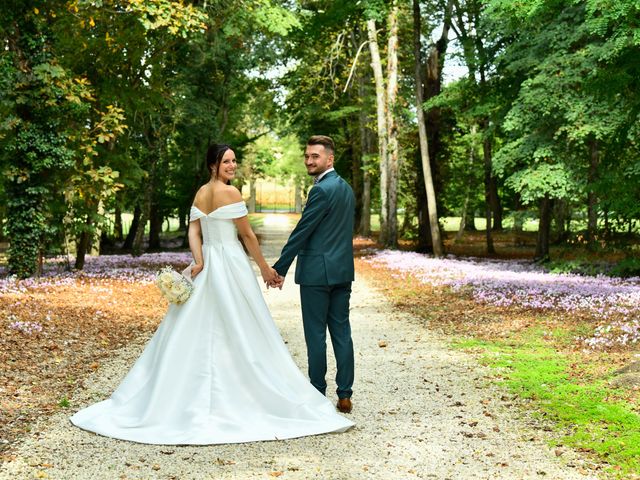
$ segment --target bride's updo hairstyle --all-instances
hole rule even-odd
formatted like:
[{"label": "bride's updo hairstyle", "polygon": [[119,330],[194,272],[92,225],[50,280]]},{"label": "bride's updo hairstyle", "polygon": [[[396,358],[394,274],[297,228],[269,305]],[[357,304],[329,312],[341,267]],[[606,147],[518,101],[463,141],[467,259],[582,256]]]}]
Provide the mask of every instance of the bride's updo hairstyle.
[{"label": "bride's updo hairstyle", "polygon": [[211,176],[215,179],[216,178],[220,163],[226,151],[232,148],[227,144],[212,144],[208,149],[206,158],[207,162],[207,167],[209,171]]}]

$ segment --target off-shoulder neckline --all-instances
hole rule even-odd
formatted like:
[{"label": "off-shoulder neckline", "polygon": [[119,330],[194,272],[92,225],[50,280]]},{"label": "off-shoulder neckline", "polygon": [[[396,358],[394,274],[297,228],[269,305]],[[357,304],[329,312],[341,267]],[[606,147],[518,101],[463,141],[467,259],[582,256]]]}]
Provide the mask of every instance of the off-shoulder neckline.
[{"label": "off-shoulder neckline", "polygon": [[229,204],[223,205],[215,209],[208,213],[204,212],[194,205],[192,205],[192,208],[194,208],[204,215],[209,216],[215,212],[223,208],[228,207],[233,205],[244,204],[244,200],[240,200],[242,201],[234,202]]}]

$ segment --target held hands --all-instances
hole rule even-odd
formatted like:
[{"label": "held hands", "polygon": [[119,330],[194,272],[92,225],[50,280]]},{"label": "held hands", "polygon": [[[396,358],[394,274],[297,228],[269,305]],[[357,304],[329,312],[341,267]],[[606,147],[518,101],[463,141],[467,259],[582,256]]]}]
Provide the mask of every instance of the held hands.
[{"label": "held hands", "polygon": [[261,267],[261,274],[264,282],[268,285],[275,281],[278,275],[277,271],[271,267],[265,265],[264,267]]},{"label": "held hands", "polygon": [[285,277],[278,274],[276,274],[276,278],[271,282],[267,283],[267,287],[276,288],[282,289],[285,279]]},{"label": "held hands", "polygon": [[263,269],[261,269],[261,272],[263,280],[267,286],[267,288],[271,287],[272,288],[277,288],[282,289],[284,282],[284,277],[280,276],[274,268],[270,267],[266,267]]}]

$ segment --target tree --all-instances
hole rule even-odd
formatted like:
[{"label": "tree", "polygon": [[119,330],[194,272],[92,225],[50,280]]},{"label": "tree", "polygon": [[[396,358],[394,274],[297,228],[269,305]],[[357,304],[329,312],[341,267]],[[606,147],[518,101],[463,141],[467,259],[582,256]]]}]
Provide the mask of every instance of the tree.
[{"label": "tree", "polygon": [[[3,163],[5,167],[5,187],[8,194],[7,211],[7,232],[10,243],[8,258],[10,272],[20,277],[28,277],[38,272],[45,249],[55,236],[65,235],[58,226],[65,209],[58,208],[62,200],[61,190],[68,190],[79,177],[110,178],[112,173],[95,167],[92,158],[96,153],[95,144],[113,138],[122,131],[120,111],[115,107],[109,112],[101,112],[94,107],[94,91],[85,77],[75,75],[61,64],[54,47],[55,36],[51,23],[56,11],[64,11],[63,5],[58,2],[50,2],[51,10],[42,12],[28,2],[2,16],[2,32],[6,47],[2,54],[2,82],[5,86],[3,98],[6,119],[2,126],[5,136],[3,140]],[[97,119],[95,128],[88,127],[91,119]]]},{"label": "tree", "polygon": [[[554,4],[549,3],[538,9],[527,8],[515,9],[496,2],[490,10],[494,26],[500,22],[503,35],[513,41],[503,49],[499,62],[514,75],[523,79],[503,125],[509,137],[495,157],[496,171],[505,177],[505,184],[518,192],[525,203],[540,202],[541,231],[537,252],[539,259],[548,257],[550,204],[555,200],[575,201],[583,195],[587,198],[587,237],[593,246],[596,237],[597,219],[596,210],[598,201],[595,189],[602,171],[600,165],[614,142],[618,144],[620,136],[628,127],[631,110],[637,101],[628,102],[621,99],[636,96],[621,95],[617,83],[603,82],[604,78],[610,79],[611,50],[617,42],[609,43],[609,35],[625,38],[625,54],[638,50],[637,42],[629,42],[631,33],[626,27],[618,29],[616,23],[606,23],[604,28],[594,26],[603,24],[595,18],[605,15],[597,3]],[[627,13],[639,11],[627,3]],[[626,148],[636,149],[625,139]],[[613,89],[619,93],[613,95],[607,91]],[[612,16],[619,19],[620,10]],[[631,86],[623,82],[626,89]]]},{"label": "tree", "polygon": [[399,7],[394,0],[390,5],[387,18],[388,30],[388,37],[386,71],[386,77],[383,76],[382,61],[379,52],[375,19],[371,18],[367,22],[367,26],[374,78],[376,85],[376,96],[379,150],[380,156],[380,192],[381,198],[380,235],[378,240],[383,246],[396,247],[398,238],[397,219],[397,193],[399,161],[398,126],[396,116],[396,108],[398,88],[398,21]]},{"label": "tree", "polygon": [[[336,144],[336,170],[350,182],[356,196],[356,230],[365,234],[370,233],[370,210],[378,208],[380,199],[377,194],[379,167],[379,160],[374,153],[375,136],[371,122],[375,101],[367,52],[368,42],[364,11],[365,5],[354,2],[327,1],[321,4],[305,4],[306,9],[301,28],[287,37],[287,47],[283,55],[292,59],[284,79],[288,93],[283,106],[282,114],[287,117],[288,131],[294,131],[301,144],[311,135],[321,133],[332,136]],[[319,36],[319,31],[327,33]]]},{"label": "tree", "polygon": [[[414,52],[416,96],[417,119],[419,135],[422,170],[428,209],[429,222],[434,256],[439,257],[444,254],[440,231],[435,190],[432,176],[429,149],[423,104],[423,86],[422,71],[423,67],[421,59],[421,18],[420,5],[418,0],[413,0],[414,36]],[[442,34],[446,36],[444,32],[448,31],[448,27],[446,23]]]}]

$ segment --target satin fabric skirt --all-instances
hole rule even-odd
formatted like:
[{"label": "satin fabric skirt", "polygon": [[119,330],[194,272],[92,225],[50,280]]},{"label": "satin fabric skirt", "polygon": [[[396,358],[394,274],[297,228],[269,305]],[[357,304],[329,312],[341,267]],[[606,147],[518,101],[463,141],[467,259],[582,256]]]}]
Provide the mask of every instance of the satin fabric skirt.
[{"label": "satin fabric skirt", "polygon": [[110,398],[77,412],[70,420],[76,426],[105,436],[149,444],[215,444],[284,439],[330,432],[342,432],[353,426],[353,422],[339,415],[331,402],[314,388],[295,365],[272,319],[248,259],[240,243],[236,241],[203,246],[204,268],[194,281],[194,293],[184,305],[170,305],[166,315],[139,358]]}]

